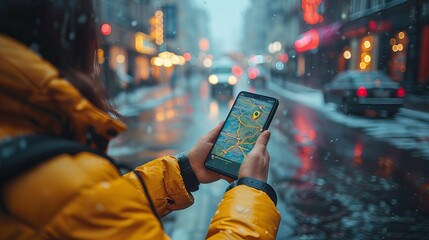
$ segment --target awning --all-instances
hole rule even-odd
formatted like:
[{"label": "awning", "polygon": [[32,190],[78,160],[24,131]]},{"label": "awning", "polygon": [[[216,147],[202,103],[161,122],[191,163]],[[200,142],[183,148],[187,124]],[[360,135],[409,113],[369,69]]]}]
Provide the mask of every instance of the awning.
[{"label": "awning", "polygon": [[340,22],[336,22],[329,25],[324,26],[317,29],[315,29],[319,32],[320,38],[320,45],[322,46],[329,45],[339,39],[341,35],[340,34],[339,30],[342,24]]},{"label": "awning", "polygon": [[335,42],[335,41],[339,39],[340,35],[339,30],[341,26],[341,22],[334,22],[334,23],[317,28],[308,31],[303,33],[298,40],[296,40],[294,44],[296,52],[305,52],[310,50],[315,49],[321,46],[325,46]]}]

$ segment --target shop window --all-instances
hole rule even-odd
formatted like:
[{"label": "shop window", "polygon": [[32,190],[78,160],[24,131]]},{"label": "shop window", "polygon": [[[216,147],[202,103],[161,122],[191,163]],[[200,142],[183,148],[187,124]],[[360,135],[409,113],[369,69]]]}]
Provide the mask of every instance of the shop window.
[{"label": "shop window", "polygon": [[127,72],[127,54],[125,49],[121,47],[117,46],[111,46],[109,50],[109,55],[108,59],[109,63],[109,67],[113,70],[117,71],[121,71],[125,73]]},{"label": "shop window", "polygon": [[352,57],[351,49],[349,46],[345,46],[343,49],[342,53],[338,55],[338,72],[341,72],[346,70],[349,68],[350,60]]},{"label": "shop window", "polygon": [[390,58],[388,64],[389,70],[389,74],[393,81],[400,82],[403,80],[406,70],[407,52],[409,40],[408,35],[406,31],[399,31],[394,34],[390,39],[391,53]]},{"label": "shop window", "polygon": [[369,36],[363,37],[360,42],[360,56],[357,68],[362,71],[370,71],[372,67],[373,57],[374,40],[374,36],[370,35]]},{"label": "shop window", "polygon": [[130,88],[129,87],[133,80],[131,76],[127,74],[128,70],[128,58],[126,50],[124,48],[117,46],[111,46],[109,50],[109,55],[108,59],[109,67],[114,73],[115,74],[115,78],[118,82],[121,88],[124,89]]}]

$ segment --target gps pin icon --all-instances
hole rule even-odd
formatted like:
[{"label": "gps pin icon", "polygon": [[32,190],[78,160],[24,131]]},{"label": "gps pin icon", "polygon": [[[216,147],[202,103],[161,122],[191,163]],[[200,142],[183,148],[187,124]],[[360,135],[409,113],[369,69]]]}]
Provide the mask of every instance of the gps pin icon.
[{"label": "gps pin icon", "polygon": [[253,117],[253,121],[254,120],[260,117],[260,115],[261,115],[259,111],[255,111],[253,114],[252,119]]}]

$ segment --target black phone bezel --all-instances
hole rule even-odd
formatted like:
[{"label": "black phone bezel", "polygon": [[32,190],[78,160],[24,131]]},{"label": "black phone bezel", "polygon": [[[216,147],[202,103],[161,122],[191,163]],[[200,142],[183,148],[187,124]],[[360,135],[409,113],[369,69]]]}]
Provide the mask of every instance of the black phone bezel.
[{"label": "black phone bezel", "polygon": [[[211,160],[210,157],[212,155],[212,151],[215,145],[218,140],[220,133],[216,138],[216,139],[206,158],[205,163],[205,167],[211,170],[219,173],[231,178],[236,179],[238,178],[238,170],[242,163],[237,163],[232,160],[230,164],[222,161]],[[226,118],[224,125],[225,125],[226,121],[229,117],[237,101],[240,96],[249,97],[266,101],[270,100],[274,100],[273,106],[267,119],[263,127],[263,131],[268,129],[277,110],[279,103],[278,99],[272,97],[245,91],[238,92],[238,94]],[[208,165],[209,159],[211,162],[216,161],[218,164],[218,166],[214,166]],[[221,133],[224,127],[222,126]],[[219,167],[219,163],[222,163]]]}]

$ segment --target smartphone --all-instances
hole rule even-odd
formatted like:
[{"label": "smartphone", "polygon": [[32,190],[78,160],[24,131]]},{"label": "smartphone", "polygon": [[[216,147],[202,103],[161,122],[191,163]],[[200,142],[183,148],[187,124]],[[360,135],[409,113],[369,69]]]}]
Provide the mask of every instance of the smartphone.
[{"label": "smartphone", "polygon": [[205,167],[237,180],[240,166],[246,156],[252,149],[259,135],[268,128],[274,116],[278,106],[279,101],[275,98],[258,94],[242,91],[238,95],[214,144],[205,162]]}]

